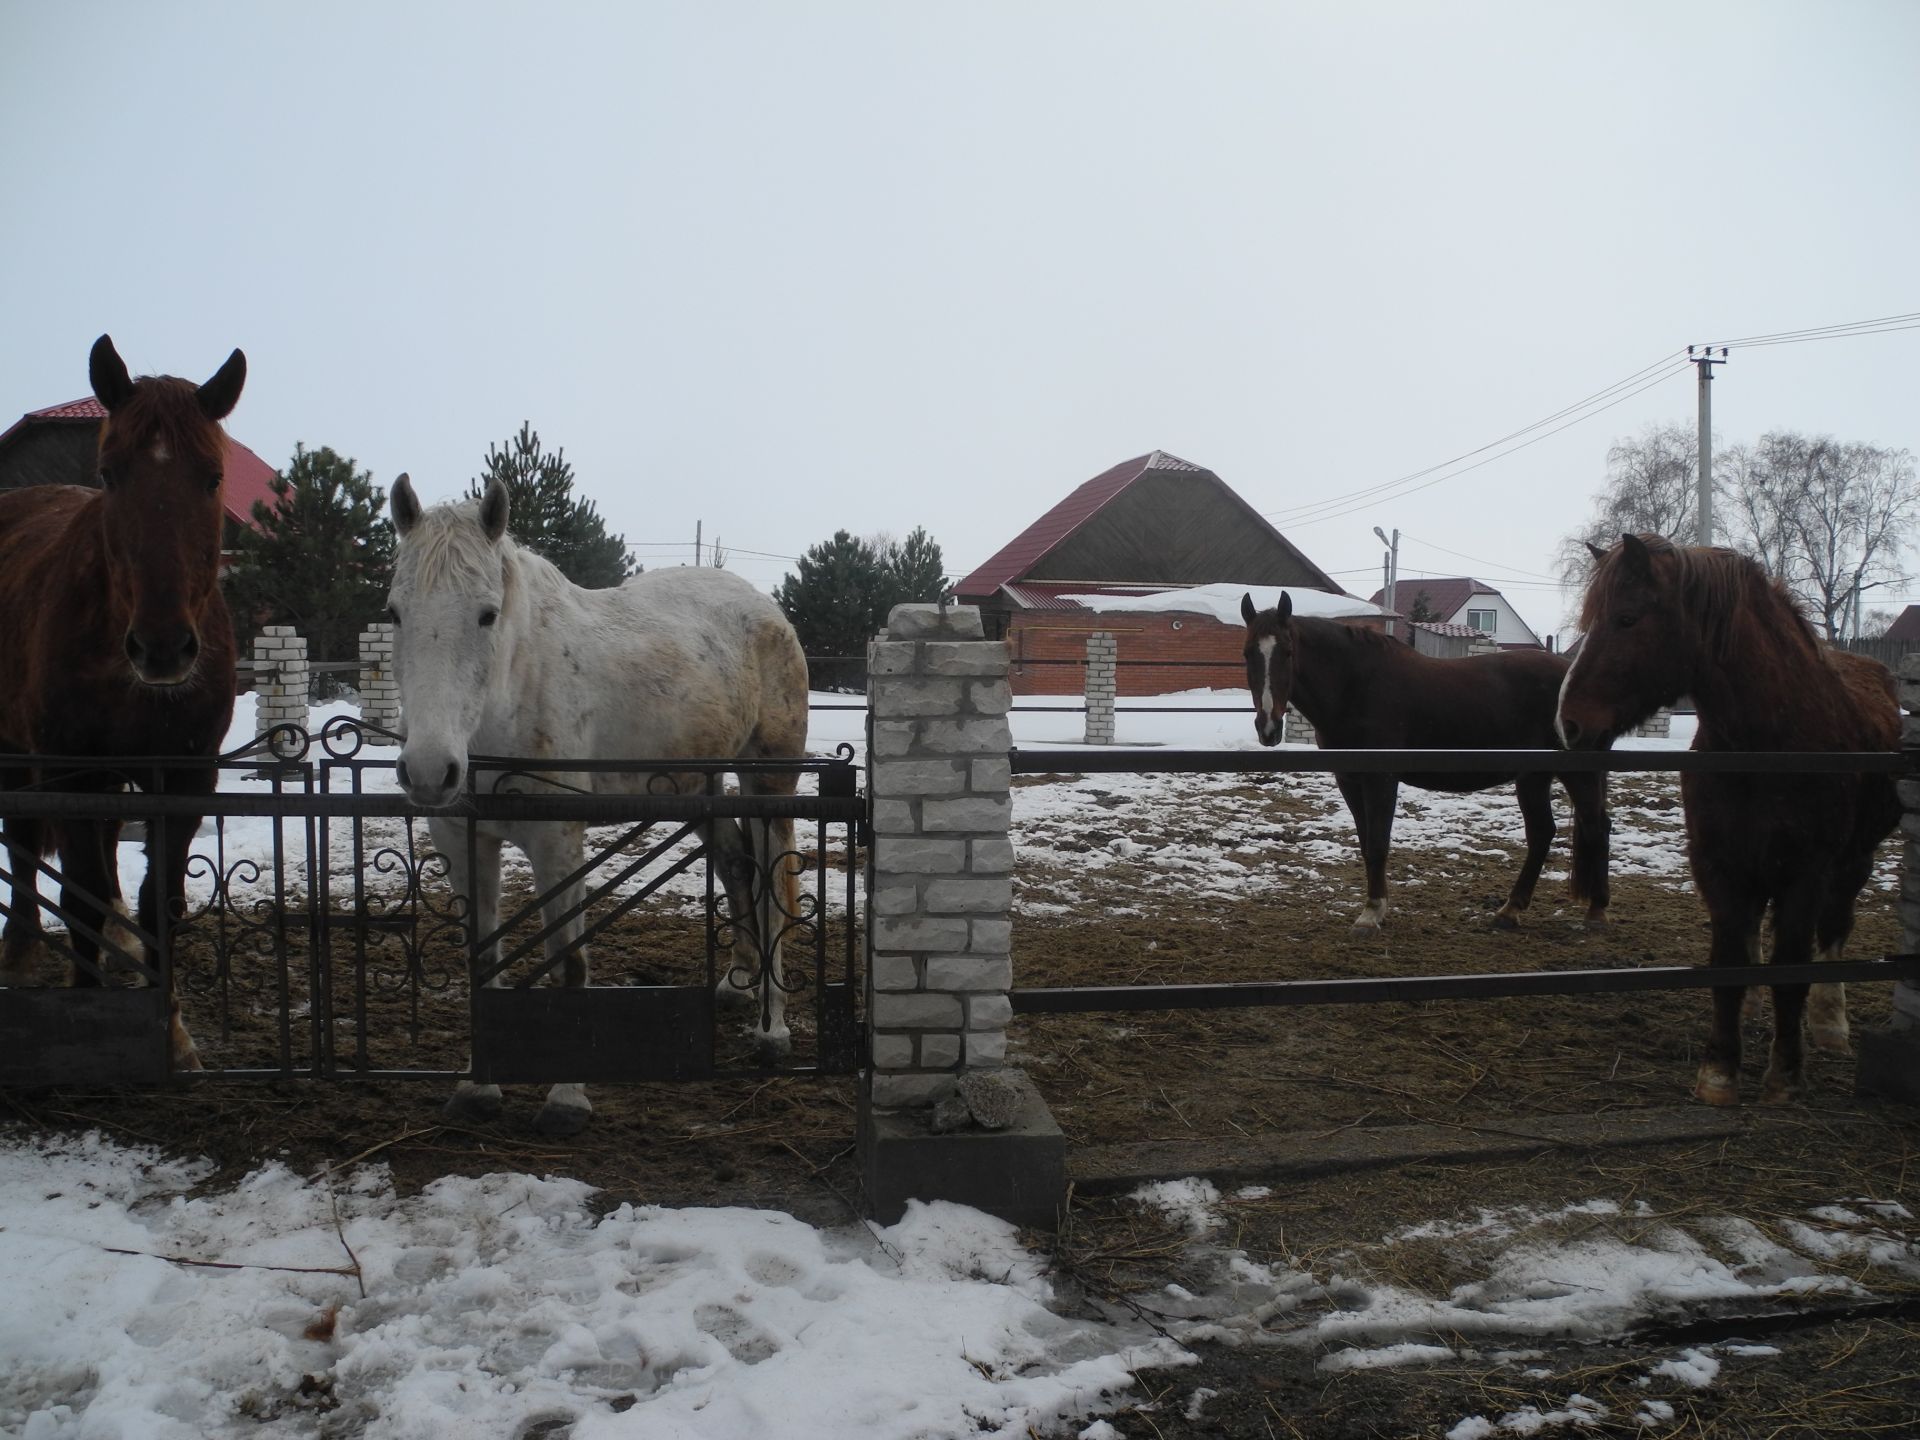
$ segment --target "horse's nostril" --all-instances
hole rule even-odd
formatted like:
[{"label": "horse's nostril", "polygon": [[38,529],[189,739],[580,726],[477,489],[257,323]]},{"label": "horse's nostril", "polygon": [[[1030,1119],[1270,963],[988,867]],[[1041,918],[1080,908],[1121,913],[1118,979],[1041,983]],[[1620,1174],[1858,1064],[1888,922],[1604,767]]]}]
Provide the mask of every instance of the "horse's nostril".
[{"label": "horse's nostril", "polygon": [[410,787],[411,783],[407,763],[403,758],[396,762],[396,776],[403,787]]},{"label": "horse's nostril", "polygon": [[189,629],[180,648],[184,660],[191,661],[197,658],[200,648],[200,642],[196,633]]},{"label": "horse's nostril", "polygon": [[457,787],[459,779],[459,767],[457,762],[449,762],[443,780],[443,788],[450,791]]},{"label": "horse's nostril", "polygon": [[133,631],[129,631],[126,635],[124,644],[125,652],[130,660],[138,662],[144,657],[145,648]]}]

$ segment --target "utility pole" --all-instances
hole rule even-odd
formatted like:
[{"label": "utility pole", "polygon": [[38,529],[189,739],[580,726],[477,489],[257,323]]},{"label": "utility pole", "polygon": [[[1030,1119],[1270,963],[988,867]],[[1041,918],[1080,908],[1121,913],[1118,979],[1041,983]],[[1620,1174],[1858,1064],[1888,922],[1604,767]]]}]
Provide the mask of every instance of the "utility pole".
[{"label": "utility pole", "polygon": [[702,565],[702,521],[696,520],[695,554],[694,565],[697,568]]},{"label": "utility pole", "polygon": [[[1384,608],[1391,613],[1395,610],[1395,594],[1397,582],[1397,556],[1400,533],[1396,527],[1390,538],[1380,527],[1374,526],[1373,533],[1389,548],[1384,560]],[[1396,638],[1396,621],[1389,617],[1386,623],[1386,634],[1391,638]]]},{"label": "utility pole", "polygon": [[1688,346],[1689,361],[1698,367],[1698,510],[1696,544],[1707,546],[1713,544],[1711,461],[1711,394],[1712,366],[1726,363],[1727,347],[1720,347],[1720,359],[1712,358],[1712,347]]}]

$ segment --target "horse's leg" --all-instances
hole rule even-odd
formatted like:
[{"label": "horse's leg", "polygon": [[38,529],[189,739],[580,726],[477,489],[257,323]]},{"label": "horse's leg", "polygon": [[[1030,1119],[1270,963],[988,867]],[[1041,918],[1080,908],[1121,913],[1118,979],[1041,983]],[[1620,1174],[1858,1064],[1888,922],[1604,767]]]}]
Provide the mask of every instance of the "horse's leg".
[{"label": "horse's leg", "polygon": [[[1710,917],[1709,966],[1734,967],[1757,964],[1760,926],[1765,898],[1749,895],[1737,881],[1695,868],[1695,884]],[[1741,1057],[1740,1015],[1746,987],[1722,986],[1712,989],[1713,1017],[1705,1055],[1698,1069],[1694,1091],[1695,1098],[1718,1107],[1738,1104],[1738,1079]]]},{"label": "horse's leg", "polygon": [[1355,935],[1370,935],[1378,931],[1387,910],[1385,869],[1397,797],[1398,781],[1393,777],[1381,775],[1342,775],[1336,777],[1354,820],[1366,875],[1367,901],[1351,928]]},{"label": "horse's leg", "polygon": [[791,1051],[791,1036],[784,1020],[780,936],[786,918],[780,913],[781,895],[788,895],[787,907],[790,911],[792,878],[777,858],[791,852],[792,821],[742,820],[738,825],[722,816],[704,827],[713,862],[719,868],[728,897],[732,942],[727,968],[716,984],[716,999],[731,1004],[757,1000],[751,1029],[764,1059],[779,1059]]},{"label": "horse's leg", "polygon": [[1585,924],[1590,928],[1606,927],[1610,902],[1610,823],[1606,803],[1606,775],[1602,773],[1577,773],[1559,776],[1574,810],[1574,828],[1571,845],[1570,894],[1574,903],[1587,902],[1588,908]]},{"label": "horse's leg", "polygon": [[[1870,851],[1863,855],[1848,857],[1837,866],[1832,884],[1816,924],[1815,943],[1819,961],[1842,960],[1845,947],[1854,925],[1856,896],[1871,876],[1874,855]],[[1814,1050],[1837,1055],[1852,1054],[1844,983],[1814,984],[1809,995],[1807,1017],[1809,1034]]]},{"label": "horse's leg", "polygon": [[111,893],[96,821],[71,819],[61,821],[57,831],[61,878],[61,905],[67,919],[69,944],[76,958],[71,965],[70,984],[75,987],[91,987],[103,984],[102,974],[95,972],[106,967],[97,942],[83,931],[101,932],[106,912],[105,897]]},{"label": "horse's leg", "polygon": [[[159,935],[159,905],[165,903],[170,926],[186,915],[185,884],[188,859],[202,816],[169,817],[164,823],[164,847],[157,840],[153,821],[145,845],[147,865],[139,896],[138,920],[149,934]],[[168,969],[167,990],[171,1063],[175,1070],[198,1070],[203,1068],[192,1039],[183,1022],[178,997],[179,946],[170,932],[169,948],[173,962]],[[111,903],[102,933],[111,944],[131,946],[132,935],[114,918],[126,915],[119,893],[117,855],[119,822],[102,825],[97,840],[103,846]],[[217,782],[216,773],[203,775],[182,773],[170,778],[169,793],[210,791]],[[158,956],[149,954],[148,962],[157,965]]]},{"label": "horse's leg", "polygon": [[[477,873],[468,873],[467,822],[444,817],[431,817],[428,822],[434,849],[446,859],[451,889],[468,904],[465,921],[474,937],[491,934],[498,924],[501,840],[482,833],[474,838]],[[442,1110],[446,1119],[485,1122],[497,1119],[503,1106],[500,1086],[461,1080]],[[481,955],[481,963],[490,967],[499,959],[497,943]],[[486,983],[498,985],[497,975]]]},{"label": "horse's leg", "polygon": [[[1805,1084],[1805,1053],[1801,1030],[1810,988],[1806,983],[1771,986],[1774,1016],[1774,1037],[1760,1098],[1762,1103],[1777,1104],[1795,1099]],[[1811,882],[1801,882],[1776,898],[1773,913],[1773,946],[1769,964],[1798,965],[1812,961],[1816,926],[1824,896],[1824,888],[1816,890]]]},{"label": "horse's leg", "polygon": [[1527,908],[1557,830],[1551,803],[1552,777],[1544,772],[1521,775],[1516,785],[1516,796],[1522,815],[1527,845],[1526,857],[1506,902],[1493,918],[1494,927],[1511,930],[1519,927],[1518,915]]},{"label": "horse's leg", "polygon": [[38,963],[44,947],[38,880],[38,861],[45,852],[47,821],[14,817],[0,822],[0,843],[4,843],[7,867],[10,875],[10,911],[0,943],[0,986],[20,986],[34,984],[37,978]]},{"label": "horse's leg", "polygon": [[[547,892],[584,863],[584,825],[572,821],[531,826],[531,839],[525,844],[538,893],[548,897],[542,903],[543,918],[551,925],[580,901],[582,886],[579,882]],[[535,1130],[543,1135],[561,1137],[579,1133],[589,1121],[593,1110],[582,1083],[554,1083],[534,1121]],[[581,939],[585,928],[584,916],[575,916],[546,939],[547,956],[562,967],[557,982],[576,988],[588,984],[589,958]]]}]

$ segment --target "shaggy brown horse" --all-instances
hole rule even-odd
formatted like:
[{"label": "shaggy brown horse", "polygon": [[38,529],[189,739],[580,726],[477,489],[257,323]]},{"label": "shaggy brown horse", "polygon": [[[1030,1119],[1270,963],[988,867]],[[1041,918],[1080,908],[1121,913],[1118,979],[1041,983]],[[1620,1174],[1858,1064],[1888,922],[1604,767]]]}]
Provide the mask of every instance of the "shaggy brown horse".
[{"label": "shaggy brown horse", "polygon": [[[1569,747],[1600,748],[1661,705],[1689,693],[1699,709],[1694,749],[1729,751],[1885,751],[1900,747],[1900,722],[1892,677],[1878,662],[1823,646],[1790,594],[1755,562],[1729,549],[1679,548],[1661,537],[1628,535],[1598,559],[1583,605],[1584,642],[1561,693],[1558,724]],[[1900,819],[1891,775],[1686,774],[1681,780],[1691,872],[1710,919],[1710,965],[1759,964],[1761,921],[1772,905],[1773,963],[1807,964],[1817,944],[1822,958],[1838,959],[1853,925],[1855,899],[1870,875],[1875,848]],[[1742,989],[1731,986],[1714,989],[1714,1024],[1695,1088],[1696,1097],[1718,1106],[1737,1103]],[[1808,1007],[1808,986],[1773,986],[1775,1033],[1761,1098],[1772,1103],[1791,1099],[1805,1079],[1801,1024]],[[1844,992],[1838,985],[1813,987],[1812,1027],[1817,1048],[1848,1050]]]},{"label": "shaggy brown horse", "polygon": [[[1248,594],[1242,600],[1248,682],[1254,698],[1256,735],[1264,745],[1278,744],[1289,699],[1314,726],[1318,745],[1334,749],[1558,749],[1553,712],[1568,662],[1546,651],[1517,650],[1451,659],[1427,657],[1377,631],[1294,614],[1285,593],[1275,609],[1259,613]],[[1353,927],[1356,934],[1376,931],[1386,911],[1385,868],[1400,783],[1460,794],[1515,782],[1528,846],[1525,862],[1494,922],[1499,928],[1517,928],[1519,912],[1528,907],[1555,832],[1549,773],[1408,773],[1335,774],[1356,826],[1366,872],[1367,901]],[[1604,926],[1609,899],[1608,838],[1604,774],[1560,774],[1575,812],[1570,884],[1573,900],[1588,903],[1587,923]]]},{"label": "shaggy brown horse", "polygon": [[[215,756],[230,721],[235,691],[235,638],[219,583],[226,440],[219,422],[234,408],[245,381],[245,359],[237,348],[204,386],[168,376],[132,379],[108,336],[100,336],[90,355],[91,388],[106,410],[98,446],[100,488],[46,484],[0,494],[0,754],[72,757]],[[118,903],[117,822],[9,818],[3,822],[14,899],[0,950],[0,985],[31,982],[42,937],[37,868],[41,857],[58,849],[74,985],[102,984],[101,938]],[[154,936],[161,902],[175,918],[184,913],[185,861],[199,818],[178,816],[166,824],[164,850],[150,837],[137,921]],[[0,788],[31,782],[50,789],[118,790],[129,777],[111,767],[25,766],[0,766]],[[212,763],[166,772],[169,791],[208,795],[218,783]],[[177,1068],[199,1068],[195,1050],[170,995],[172,1058]]]}]

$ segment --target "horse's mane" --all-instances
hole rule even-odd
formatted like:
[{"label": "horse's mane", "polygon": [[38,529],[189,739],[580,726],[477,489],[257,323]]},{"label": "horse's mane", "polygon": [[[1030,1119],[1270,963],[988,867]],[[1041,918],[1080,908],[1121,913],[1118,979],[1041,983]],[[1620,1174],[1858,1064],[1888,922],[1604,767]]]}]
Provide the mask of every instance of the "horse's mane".
[{"label": "horse's mane", "polygon": [[227,438],[218,423],[207,418],[197,402],[198,385],[173,376],[143,376],[102,425],[100,451],[103,460],[111,460],[158,441],[176,455],[191,458],[209,470],[224,471]]},{"label": "horse's mane", "polygon": [[[1821,649],[1814,630],[1798,598],[1752,558],[1734,550],[1717,547],[1683,547],[1655,534],[1637,536],[1654,556],[1670,565],[1675,596],[1682,610],[1700,632],[1715,660],[1727,658],[1738,628],[1751,625],[1764,629],[1779,646],[1802,651],[1808,663],[1821,664]],[[1580,620],[1582,632],[1591,632],[1629,583],[1624,577],[1626,549],[1616,546],[1598,563],[1584,599]]]}]

